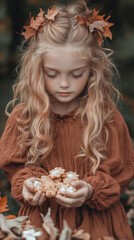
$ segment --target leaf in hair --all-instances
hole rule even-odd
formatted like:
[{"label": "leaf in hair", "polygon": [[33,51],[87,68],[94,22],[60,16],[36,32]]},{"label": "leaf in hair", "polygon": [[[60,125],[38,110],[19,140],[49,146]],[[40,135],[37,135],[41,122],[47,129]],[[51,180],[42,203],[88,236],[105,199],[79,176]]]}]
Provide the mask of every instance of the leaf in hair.
[{"label": "leaf in hair", "polygon": [[101,20],[105,20],[104,19],[105,14],[101,16],[102,15],[98,15],[99,11],[100,10],[96,11],[95,9],[95,7],[93,11],[92,17],[89,18],[89,22],[92,23],[95,21]]},{"label": "leaf in hair", "polygon": [[101,31],[104,32],[104,27],[108,25],[109,24],[103,21],[96,21],[94,22],[93,23],[89,25],[90,32],[92,32],[96,30],[96,29]]},{"label": "leaf in hair", "polygon": [[89,21],[87,16],[85,17],[83,17],[77,16],[77,21],[81,23],[81,24],[86,26],[87,28],[89,25]]},{"label": "leaf in hair", "polygon": [[48,9],[47,15],[45,15],[48,20],[53,20],[54,21],[55,20],[55,16],[60,14],[58,11],[57,13],[56,6],[55,4],[52,9]]},{"label": "leaf in hair", "polygon": [[21,33],[21,35],[23,35],[27,41],[30,37],[31,37],[35,35],[36,34],[36,30],[33,28],[28,26],[24,26],[23,28],[27,31]]},{"label": "leaf in hair", "polygon": [[45,22],[45,17],[44,19],[43,15],[45,11],[43,11],[40,7],[40,11],[36,18],[35,17],[35,20],[33,16],[30,21],[30,26],[26,26],[22,27],[27,31],[21,33],[21,35],[22,35],[24,36],[26,40],[35,35],[38,30],[42,30],[41,29]]},{"label": "leaf in hair", "polygon": [[45,11],[43,11],[40,7],[40,12],[39,13],[35,19],[36,19],[34,22],[33,27],[37,29],[37,30],[43,26],[45,22],[45,20],[44,16],[43,16]]},{"label": "leaf in hair", "polygon": [[[96,27],[96,31],[94,35],[96,37],[97,41],[99,44],[100,45],[101,45],[103,40],[102,38],[105,37],[110,37],[108,38],[112,39],[112,34],[110,30],[108,29],[113,25],[114,25],[113,23],[109,23],[107,20],[112,16],[109,15],[105,20],[104,18],[105,14],[101,16],[102,15],[98,15],[99,11],[96,11],[94,8],[93,12],[92,17],[89,18],[89,24],[90,22],[89,29],[91,28],[91,30],[95,29]],[[99,23],[102,22],[104,23]]]},{"label": "leaf in hair", "polygon": [[103,35],[105,36],[103,37],[110,37],[108,38],[112,39],[112,34],[110,30],[108,29],[115,24],[111,23],[110,23],[106,21],[104,21],[108,23],[108,25],[104,27],[105,30]]},{"label": "leaf in hair", "polygon": [[94,36],[96,39],[100,47],[102,44],[103,40],[102,33],[98,31],[96,31],[92,34],[94,34]]}]

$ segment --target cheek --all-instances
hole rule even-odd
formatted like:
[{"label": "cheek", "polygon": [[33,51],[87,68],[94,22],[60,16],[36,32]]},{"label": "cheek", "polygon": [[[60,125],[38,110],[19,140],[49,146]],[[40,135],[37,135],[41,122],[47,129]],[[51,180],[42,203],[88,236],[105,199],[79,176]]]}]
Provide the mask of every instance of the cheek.
[{"label": "cheek", "polygon": [[54,87],[54,85],[49,79],[45,78],[45,84],[44,82],[45,88],[46,90],[51,92]]},{"label": "cheek", "polygon": [[79,91],[83,91],[88,81],[88,78],[84,79],[81,80],[83,81],[81,81],[78,87]]}]

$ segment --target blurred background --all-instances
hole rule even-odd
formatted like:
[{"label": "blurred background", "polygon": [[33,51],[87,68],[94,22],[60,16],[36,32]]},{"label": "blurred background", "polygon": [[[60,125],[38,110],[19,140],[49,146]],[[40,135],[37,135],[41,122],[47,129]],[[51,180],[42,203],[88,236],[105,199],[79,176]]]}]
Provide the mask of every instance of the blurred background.
[{"label": "blurred background", "polygon": [[[128,127],[133,145],[134,143],[134,19],[133,15],[134,11],[134,0],[85,0],[89,8],[91,9],[95,8],[100,11],[100,15],[106,14],[106,17],[111,14],[109,21],[115,23],[111,28],[113,36],[113,40],[107,40],[107,47],[114,49],[114,62],[120,74],[120,78],[116,84],[123,95],[124,100],[120,100],[118,107],[124,117]],[[32,16],[36,16],[39,12],[40,7],[44,10],[46,10],[53,5],[59,3],[67,4],[67,0],[56,1],[52,0],[0,0],[0,135],[1,137],[7,118],[4,112],[6,104],[12,99],[12,86],[17,76],[15,69],[17,65],[17,48],[23,39],[24,38],[17,33],[21,33],[23,26],[29,24],[30,14],[30,11]],[[128,220],[134,234],[134,181],[132,181],[126,191],[122,194],[121,199],[127,214]],[[0,196],[8,195],[8,202],[11,214],[17,214],[20,207],[19,203],[13,199],[10,193],[10,185],[7,179],[0,169]]]}]

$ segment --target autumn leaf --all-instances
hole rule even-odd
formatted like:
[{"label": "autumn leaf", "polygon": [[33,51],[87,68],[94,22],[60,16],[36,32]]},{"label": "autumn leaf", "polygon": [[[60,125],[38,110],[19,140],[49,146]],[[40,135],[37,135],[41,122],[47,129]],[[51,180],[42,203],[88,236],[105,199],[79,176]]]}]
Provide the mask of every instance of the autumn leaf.
[{"label": "autumn leaf", "polygon": [[59,240],[71,240],[72,239],[71,234],[72,236],[72,232],[67,223],[66,220],[63,220],[63,228],[60,235]]},{"label": "autumn leaf", "polygon": [[5,235],[3,231],[0,229],[0,239],[4,239]]},{"label": "autumn leaf", "polygon": [[14,235],[11,233],[9,233],[2,239],[7,240],[15,240]]},{"label": "autumn leaf", "polygon": [[36,34],[36,30],[35,29],[28,26],[24,26],[23,28],[27,31],[21,33],[21,35],[23,35],[27,41],[30,37],[31,37],[35,35]]},{"label": "autumn leaf", "polygon": [[[112,38],[112,34],[109,28],[114,25],[113,23],[109,23],[107,20],[112,16],[109,15],[105,20],[104,17],[106,15],[98,15],[99,11],[96,11],[94,8],[93,12],[92,17],[89,18],[90,26],[89,24],[89,29],[91,29],[91,30],[96,28],[96,32],[97,32],[95,35],[99,44],[100,45],[101,45],[103,40],[100,38],[106,37],[104,38],[109,37],[111,40]],[[99,30],[101,32],[101,36],[99,32]],[[94,26],[95,23],[95,28]]]},{"label": "autumn leaf", "polygon": [[97,31],[96,31],[93,33],[95,38],[97,41],[100,47],[102,45],[103,39],[101,32]]},{"label": "autumn leaf", "polygon": [[105,14],[101,16],[102,15],[98,15],[99,11],[96,11],[94,7],[92,17],[89,18],[89,20],[90,24],[94,22],[94,21],[98,21],[99,20],[103,21],[104,19]]},{"label": "autumn leaf", "polygon": [[37,29],[38,31],[38,28],[42,26],[43,25],[45,20],[44,21],[44,16],[43,16],[45,11],[43,11],[40,7],[40,12],[39,13],[35,19],[36,19],[33,23],[33,27]]},{"label": "autumn leaf", "polygon": [[91,237],[89,233],[85,233],[83,229],[79,229],[81,230],[73,230],[72,235],[72,239],[86,240],[90,240],[90,236]]},{"label": "autumn leaf", "polygon": [[17,217],[14,215],[8,215],[7,214],[6,219],[15,219]]},{"label": "autumn leaf", "polygon": [[134,206],[134,196],[130,196],[127,201],[126,205],[129,206],[130,205]]},{"label": "autumn leaf", "polygon": [[2,213],[8,211],[9,211],[7,203],[7,196],[6,196],[2,198],[0,196],[0,213]]},{"label": "autumn leaf", "polygon": [[26,26],[22,27],[27,31],[21,33],[21,35],[23,35],[27,41],[30,37],[31,37],[35,35],[38,30],[40,31],[43,26],[45,22],[45,18],[43,16],[45,11],[43,11],[40,7],[40,11],[36,18],[35,17],[35,20],[33,16],[30,21],[30,26]]},{"label": "autumn leaf", "polygon": [[96,30],[96,29],[102,31],[100,32],[104,32],[104,27],[108,25],[106,22],[102,21],[97,21],[93,22],[93,23],[89,25],[90,32],[92,32]]},{"label": "autumn leaf", "polygon": [[110,30],[108,29],[115,24],[104,21],[109,24],[106,25],[108,26],[104,26],[104,31],[103,35],[105,38],[108,37],[111,39],[112,39],[112,34]]},{"label": "autumn leaf", "polygon": [[56,238],[58,235],[58,230],[55,226],[53,221],[51,217],[51,210],[52,209],[48,208],[48,211],[45,217],[41,212],[41,215],[43,222],[42,226],[47,233],[50,237],[49,239],[52,240],[56,240]]},{"label": "autumn leaf", "polygon": [[21,233],[22,235],[22,230],[21,223],[29,217],[25,216],[18,217],[14,219],[7,220],[5,216],[1,214],[0,215],[0,227],[1,231],[7,234],[11,234],[14,238],[15,239],[20,239]]},{"label": "autumn leaf", "polygon": [[77,16],[77,18],[76,18],[78,22],[82,23],[81,24],[86,26],[87,28],[89,25],[89,23],[87,15],[86,17],[83,17]]},{"label": "autumn leaf", "polygon": [[131,218],[134,218],[134,209],[132,208],[131,207],[127,213],[127,218],[131,220]]},{"label": "autumn leaf", "polygon": [[77,16],[77,21],[81,23],[81,24],[86,26],[87,28],[88,26],[89,32],[93,33],[93,34],[97,41],[99,45],[101,45],[103,41],[103,37],[110,37],[108,38],[112,39],[112,34],[110,30],[108,29],[113,25],[114,25],[113,23],[109,23],[107,20],[112,16],[109,15],[105,20],[104,18],[105,14],[101,16],[100,14],[99,16],[99,11],[97,11],[94,9],[92,13],[92,16],[90,17],[87,16],[83,17]]},{"label": "autumn leaf", "polygon": [[47,15],[45,15],[48,20],[53,20],[54,21],[55,20],[55,16],[60,14],[58,11],[57,13],[56,6],[55,4],[52,8],[53,9],[48,9]]}]

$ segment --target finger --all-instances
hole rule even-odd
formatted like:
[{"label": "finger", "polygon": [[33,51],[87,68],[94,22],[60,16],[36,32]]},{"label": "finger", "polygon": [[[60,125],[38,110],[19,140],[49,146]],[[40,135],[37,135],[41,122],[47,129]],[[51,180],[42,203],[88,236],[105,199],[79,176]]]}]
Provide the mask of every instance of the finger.
[{"label": "finger", "polygon": [[82,180],[77,180],[73,182],[72,183],[71,185],[76,188],[80,188],[85,186],[86,184],[86,182]]},{"label": "finger", "polygon": [[74,198],[69,198],[61,196],[62,195],[57,195],[56,198],[58,202],[59,200],[60,204],[65,204],[71,206],[73,206],[75,204],[80,204],[78,203],[83,204],[84,200],[83,198],[76,198],[72,199]]},{"label": "finger", "polygon": [[30,194],[24,194],[26,193],[22,194],[22,195],[25,200],[25,201],[30,202],[28,201],[32,201],[34,196],[33,195],[29,193]]},{"label": "finger", "polygon": [[32,182],[36,181],[40,181],[40,178],[32,177],[28,180],[31,180]]},{"label": "finger", "polygon": [[24,184],[32,193],[34,188],[33,182],[34,184],[34,181],[40,181],[40,179],[38,178],[33,177],[28,179],[24,182]]},{"label": "finger", "polygon": [[56,199],[56,202],[62,206],[68,208],[70,208],[79,207],[83,205],[83,203],[84,202],[80,201],[76,203],[75,202],[72,204],[65,203],[61,201]]},{"label": "finger", "polygon": [[46,199],[45,193],[42,193],[40,199],[39,197],[38,205],[41,206],[44,202]]},{"label": "finger", "polygon": [[24,182],[24,183],[25,189],[26,187],[29,191],[33,192],[33,189],[34,187],[31,181],[28,180]]},{"label": "finger", "polygon": [[37,205],[42,193],[43,192],[39,190],[34,196],[32,200],[33,201],[28,202],[33,206],[36,206]]},{"label": "finger", "polygon": [[60,202],[61,201],[56,200],[57,203],[62,207],[70,208],[70,206]]},{"label": "finger", "polygon": [[64,193],[65,196],[71,198],[75,198],[73,199],[78,198],[79,198],[83,196],[83,189],[84,188],[80,189],[75,192],[70,192],[66,190]]}]

